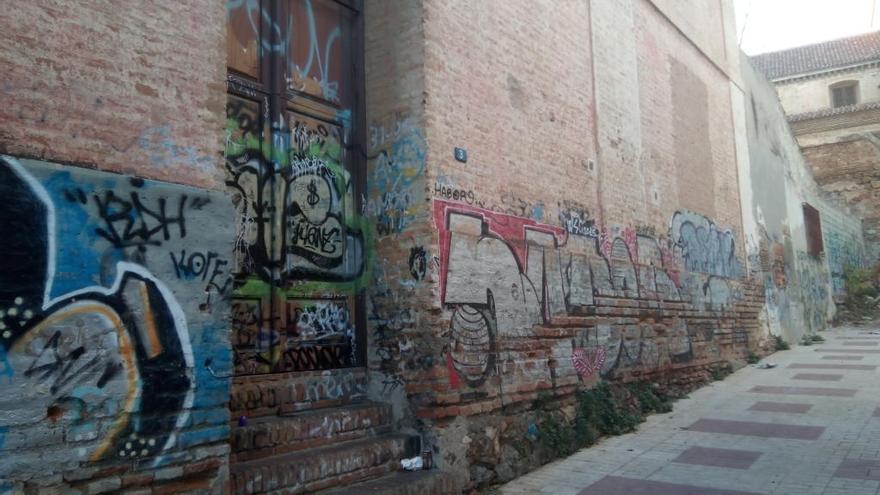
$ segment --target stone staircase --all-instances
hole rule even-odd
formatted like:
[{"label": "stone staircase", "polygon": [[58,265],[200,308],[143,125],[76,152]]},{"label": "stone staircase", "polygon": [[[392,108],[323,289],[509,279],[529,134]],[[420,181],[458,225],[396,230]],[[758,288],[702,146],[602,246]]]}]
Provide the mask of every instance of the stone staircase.
[{"label": "stone staircase", "polygon": [[[232,494],[294,494],[309,493],[406,495],[457,494],[461,491],[449,476],[437,470],[401,472],[400,459],[417,455],[420,451],[419,437],[394,432],[391,405],[367,401],[364,397],[354,394],[341,398],[315,401],[307,403],[284,400],[280,387],[265,383],[246,391],[249,398],[255,397],[260,408],[248,408],[250,412],[259,411],[262,415],[248,418],[240,423],[236,420],[232,423],[230,480]],[[242,405],[233,394],[232,408],[234,418],[242,413],[237,407]],[[272,396],[268,404],[263,395]],[[295,391],[289,398],[296,399]]]}]

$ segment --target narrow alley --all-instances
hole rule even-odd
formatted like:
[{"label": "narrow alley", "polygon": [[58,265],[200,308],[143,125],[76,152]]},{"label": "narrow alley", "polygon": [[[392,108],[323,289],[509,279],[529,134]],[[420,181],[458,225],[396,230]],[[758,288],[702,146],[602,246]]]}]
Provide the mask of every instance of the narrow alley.
[{"label": "narrow alley", "polygon": [[0,495],[320,495],[651,494],[878,493],[880,484],[880,384],[874,379],[880,366],[880,14],[880,0],[151,0],[29,0],[0,10],[0,121],[0,227],[7,241],[0,245]]},{"label": "narrow alley", "polygon": [[768,356],[763,362],[777,365],[769,369],[750,364],[721,381],[700,389],[674,404],[672,413],[650,416],[637,432],[603,440],[599,444],[507,483],[498,492],[503,495],[549,494],[560,495],[639,495],[744,495],[748,494],[835,495],[877,494],[880,490],[880,383],[877,378],[880,361],[880,331],[864,327],[845,327],[826,332],[826,342],[811,346],[800,346]]}]

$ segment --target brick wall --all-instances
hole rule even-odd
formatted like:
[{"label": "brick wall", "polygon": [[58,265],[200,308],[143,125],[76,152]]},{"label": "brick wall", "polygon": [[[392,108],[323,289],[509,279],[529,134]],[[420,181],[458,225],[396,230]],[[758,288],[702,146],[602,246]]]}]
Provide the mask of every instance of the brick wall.
[{"label": "brick wall", "polygon": [[[247,316],[227,304],[228,266],[253,268],[245,255],[264,240],[247,230],[257,219],[242,198],[260,191],[252,182],[233,180],[240,192],[221,193],[223,138],[242,153],[226,155],[235,169],[278,159],[261,152],[289,130],[264,120],[261,89],[238,86],[229,102],[246,99],[224,135],[223,10],[213,5],[69,3],[64,10],[37,1],[0,15],[16,41],[0,49],[0,67],[5,70],[0,151],[43,161],[6,158],[0,168],[7,192],[21,201],[0,220],[26,232],[0,267],[2,385],[28,401],[0,406],[0,448],[22,451],[21,460],[5,464],[0,476],[20,488],[72,485],[96,492],[145,487],[155,491],[220,490],[226,477],[229,442],[235,447],[232,488],[245,490],[296,483],[294,472],[323,483],[346,482],[345,476],[325,479],[313,460],[294,467],[260,460],[295,448],[310,449],[348,438],[336,430],[303,430],[313,418],[285,414],[359,403],[356,420],[380,423],[383,432],[418,433],[441,469],[479,485],[505,480],[535,465],[513,446],[534,441],[534,400],[542,393],[569,407],[576,391],[608,381],[649,381],[664,389],[691,389],[762,345],[763,279],[748,274],[737,178],[728,58],[731,38],[702,26],[729,25],[729,3],[688,13],[646,0],[563,3],[386,0],[365,4],[366,140],[366,177],[362,198],[352,202],[357,186],[343,185],[345,227],[352,253],[331,281],[290,279],[255,306],[283,303],[285,297],[365,296],[366,367],[293,373],[260,368],[237,378],[230,397],[231,348],[227,319]],[[391,469],[405,450],[400,436],[385,436],[380,450],[337,460],[359,469]],[[86,362],[83,374],[71,378],[57,360]],[[318,146],[321,157],[339,158],[340,147]],[[260,336],[260,324],[243,329],[242,336]],[[456,146],[468,151],[467,163],[455,159]],[[352,131],[351,122],[341,122],[340,137]],[[71,384],[88,384],[88,391],[70,392]],[[49,161],[97,167],[94,172]],[[235,304],[248,298],[246,283]]]},{"label": "brick wall", "polygon": [[877,132],[880,128],[877,121],[880,116],[880,109],[874,108],[867,108],[862,110],[830,112],[830,115],[814,118],[794,120],[790,123],[792,131],[797,137],[799,143],[803,148],[845,140],[856,134],[870,132]]},{"label": "brick wall", "polygon": [[[647,1],[565,4],[538,8],[506,2],[425,2],[424,7],[424,134],[427,147],[424,180],[434,233],[423,246],[429,261],[426,279],[414,283],[411,292],[390,286],[390,294],[420,294],[426,284],[432,295],[430,310],[415,313],[424,340],[414,342],[410,363],[400,374],[419,430],[442,469],[467,475],[474,485],[504,480],[530,467],[531,460],[518,455],[513,445],[526,440],[535,420],[531,404],[542,390],[563,404],[570,403],[575,391],[603,380],[656,382],[665,387],[687,389],[708,379],[713,369],[743,357],[759,345],[758,314],[764,301],[760,283],[745,274],[728,78]],[[419,233],[423,220],[417,215],[410,226],[388,241],[400,244],[398,258],[386,260],[400,267],[410,231]],[[468,151],[467,163],[454,159],[456,146]],[[702,98],[685,98],[696,91]]]},{"label": "brick wall", "polygon": [[0,407],[0,448],[5,460],[0,471],[0,491],[17,493],[132,490],[162,493],[222,490],[227,473],[230,357],[228,326],[232,228],[232,205],[220,189],[225,65],[223,7],[215,2],[34,2],[0,12],[4,42],[0,52],[0,129],[0,186],[11,201],[0,221],[14,241],[5,245],[0,273],[0,342],[2,403]]},{"label": "brick wall", "polygon": [[863,229],[869,262],[876,262],[880,257],[880,187],[880,149],[872,139],[859,138],[845,141],[804,148],[803,152],[820,186],[832,196],[850,205],[854,212],[863,218]]},{"label": "brick wall", "polygon": [[114,2],[95,0],[80,2],[28,2],[0,14],[6,44],[0,53],[4,75],[0,97],[0,120],[5,124],[0,132],[0,152],[72,163],[106,170],[218,189],[224,176],[218,163],[222,151],[225,61],[224,50],[224,9],[212,2],[151,2],[147,4],[136,1]]},{"label": "brick wall", "polygon": [[376,231],[375,262],[368,294],[368,367],[371,372],[370,393],[375,399],[392,402],[399,427],[411,430],[413,417],[406,399],[408,388],[405,374],[413,378],[429,373],[435,363],[427,350],[437,347],[426,323],[431,317],[433,301],[430,285],[432,276],[430,208],[427,202],[429,188],[426,166],[429,151],[425,137],[424,86],[425,63],[424,14],[422,2],[387,1],[368,5],[365,12],[366,34],[366,95],[368,130],[367,214]]}]

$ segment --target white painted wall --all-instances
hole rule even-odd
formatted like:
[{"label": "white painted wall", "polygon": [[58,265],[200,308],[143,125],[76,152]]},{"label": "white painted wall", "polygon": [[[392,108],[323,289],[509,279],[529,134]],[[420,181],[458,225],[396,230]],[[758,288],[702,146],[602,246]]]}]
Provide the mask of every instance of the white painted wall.
[{"label": "white painted wall", "polygon": [[836,310],[832,297],[835,286],[828,255],[812,256],[808,254],[802,203],[808,203],[819,211],[827,252],[833,236],[837,241],[846,240],[863,247],[860,220],[846,211],[843,207],[828,200],[815,181],[802,155],[771,84],[744,59],[741,66],[744,84],[742,96],[732,92],[734,102],[741,101],[748,138],[748,160],[739,160],[740,172],[739,178],[745,230],[750,237],[750,258],[754,257],[760,240],[784,245],[786,285],[778,288],[765,273],[765,288],[767,299],[764,315],[769,331],[790,341],[799,341],[803,334],[825,329]]},{"label": "white painted wall", "polygon": [[830,86],[839,82],[851,80],[859,80],[859,90],[858,103],[880,101],[880,66],[862,70],[797,81],[776,83],[776,89],[785,112],[791,115],[825,109],[832,107]]}]

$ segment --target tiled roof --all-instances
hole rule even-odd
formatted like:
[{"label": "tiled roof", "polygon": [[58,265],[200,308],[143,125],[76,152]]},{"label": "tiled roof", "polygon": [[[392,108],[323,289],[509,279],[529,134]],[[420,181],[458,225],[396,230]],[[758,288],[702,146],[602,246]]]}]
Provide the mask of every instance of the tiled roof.
[{"label": "tiled roof", "polygon": [[862,111],[880,109],[880,101],[833,108],[828,108],[815,111],[796,114],[788,116],[788,121],[792,123],[807,120],[834,116],[837,115]]},{"label": "tiled roof", "polygon": [[767,78],[772,80],[784,77],[837,68],[873,60],[880,60],[880,31],[860,35],[758,55],[751,57],[752,62]]}]

